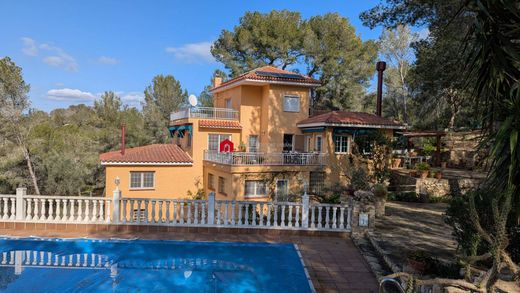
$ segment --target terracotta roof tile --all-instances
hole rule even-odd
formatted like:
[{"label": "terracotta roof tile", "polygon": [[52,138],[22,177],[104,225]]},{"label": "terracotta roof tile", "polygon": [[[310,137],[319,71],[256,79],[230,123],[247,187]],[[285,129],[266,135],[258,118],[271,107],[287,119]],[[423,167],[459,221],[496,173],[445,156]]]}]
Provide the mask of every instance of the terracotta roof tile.
[{"label": "terracotta roof tile", "polygon": [[222,120],[199,120],[199,127],[212,128],[220,128],[237,129],[241,129],[242,127],[238,121]]},{"label": "terracotta roof tile", "polygon": [[102,164],[118,164],[122,163],[151,164],[191,164],[193,161],[191,157],[183,150],[178,146],[174,144],[154,144],[126,149],[123,156],[119,150],[100,154],[99,157]]},{"label": "terracotta roof tile", "polygon": [[322,114],[308,118],[297,123],[300,127],[300,125],[320,123],[327,124],[338,124],[369,125],[388,126],[398,128],[404,127],[405,126],[393,120],[386,118],[381,117],[374,114],[363,112],[335,111]]},{"label": "terracotta roof tile", "polygon": [[[211,90],[214,90],[223,87],[241,80],[247,79],[280,82],[287,82],[302,83],[319,86],[321,82],[308,76],[285,70],[272,66],[263,66],[250,71],[236,77],[223,83],[216,87]],[[284,74],[298,75],[299,76],[294,78],[267,76],[258,74],[258,72],[264,72]]]}]

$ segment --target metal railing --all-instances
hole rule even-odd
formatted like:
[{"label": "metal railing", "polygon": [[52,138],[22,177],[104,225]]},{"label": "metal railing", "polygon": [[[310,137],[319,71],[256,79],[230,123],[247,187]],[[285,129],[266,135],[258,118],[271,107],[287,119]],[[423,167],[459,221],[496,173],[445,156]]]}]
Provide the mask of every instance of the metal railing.
[{"label": "metal railing", "polygon": [[170,114],[170,121],[173,121],[181,119],[190,118],[212,119],[227,120],[239,120],[239,111],[232,109],[224,108],[202,107],[193,107],[191,108],[186,108]]},{"label": "metal railing", "polygon": [[317,165],[324,165],[325,161],[325,153],[265,153],[243,152],[227,152],[205,151],[204,154],[204,160],[217,163],[229,165],[294,165],[298,166]]}]

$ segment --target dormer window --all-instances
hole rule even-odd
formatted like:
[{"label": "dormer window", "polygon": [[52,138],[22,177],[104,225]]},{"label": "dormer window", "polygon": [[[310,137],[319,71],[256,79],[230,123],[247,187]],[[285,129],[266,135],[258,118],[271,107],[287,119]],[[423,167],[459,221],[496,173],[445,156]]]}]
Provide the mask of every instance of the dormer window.
[{"label": "dormer window", "polygon": [[300,112],[300,97],[298,96],[293,96],[287,95],[285,96],[284,97],[284,105],[283,103],[284,112]]}]

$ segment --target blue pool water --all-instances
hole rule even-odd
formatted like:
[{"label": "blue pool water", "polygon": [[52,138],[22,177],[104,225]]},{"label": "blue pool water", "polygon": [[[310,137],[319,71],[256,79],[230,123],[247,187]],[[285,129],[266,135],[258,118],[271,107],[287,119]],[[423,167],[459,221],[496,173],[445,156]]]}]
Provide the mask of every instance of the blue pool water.
[{"label": "blue pool water", "polygon": [[5,239],[0,239],[0,291],[7,292],[137,292],[310,292],[311,288],[295,247],[291,244],[235,243],[132,240],[91,240],[75,239],[71,240],[53,239]]}]

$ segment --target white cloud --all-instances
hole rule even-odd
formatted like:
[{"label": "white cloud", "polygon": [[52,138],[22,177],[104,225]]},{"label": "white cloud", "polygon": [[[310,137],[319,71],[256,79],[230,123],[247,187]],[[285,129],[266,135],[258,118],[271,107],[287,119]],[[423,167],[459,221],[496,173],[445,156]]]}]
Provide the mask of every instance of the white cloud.
[{"label": "white cloud", "polygon": [[215,60],[210,51],[213,42],[200,42],[198,43],[194,43],[186,44],[182,46],[178,47],[170,47],[166,48],[166,52],[172,54],[177,59],[189,63],[193,63],[214,62]]},{"label": "white cloud", "polygon": [[120,94],[122,102],[130,106],[137,107],[141,106],[141,102],[144,101],[144,96],[142,92],[129,92],[127,93],[122,93]]},{"label": "white cloud", "polygon": [[21,38],[23,45],[22,52],[27,55],[30,56],[37,56],[38,54],[38,48],[35,41],[32,39],[27,37],[23,37]]},{"label": "white cloud", "polygon": [[78,64],[73,56],[72,56],[62,49],[62,48],[45,43],[38,44],[38,42],[32,39],[27,37],[21,38],[23,45],[22,52],[27,55],[35,57],[41,54],[43,57],[42,61],[47,64],[53,66],[62,68],[68,71],[77,72],[78,70]]},{"label": "white cloud", "polygon": [[89,92],[85,92],[78,89],[62,88],[64,89],[52,89],[47,92],[47,98],[53,100],[57,101],[74,102],[90,102],[96,99],[96,96]]},{"label": "white cloud", "polygon": [[97,62],[103,64],[110,65],[114,65],[119,63],[119,60],[115,58],[104,56],[100,56],[102,57],[97,58]]},{"label": "white cloud", "polygon": [[430,33],[429,29],[427,27],[422,29],[417,33],[418,35],[418,37],[420,40],[428,38]]}]

